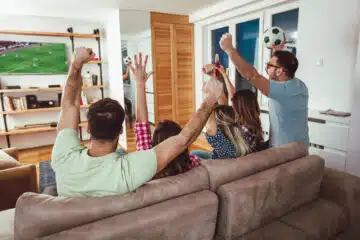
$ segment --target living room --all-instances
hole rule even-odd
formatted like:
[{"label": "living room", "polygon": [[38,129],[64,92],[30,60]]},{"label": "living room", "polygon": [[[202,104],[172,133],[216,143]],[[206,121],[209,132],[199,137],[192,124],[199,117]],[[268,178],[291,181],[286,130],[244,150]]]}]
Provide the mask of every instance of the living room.
[{"label": "living room", "polygon": [[[9,43],[51,44],[61,47],[61,61],[66,63],[59,74],[53,69],[39,69],[42,60],[32,59],[33,72],[16,67],[10,72],[0,71],[2,108],[0,126],[0,147],[19,162],[8,169],[0,170],[0,192],[5,206],[0,213],[0,222],[5,228],[0,237],[11,239],[47,238],[51,239],[88,238],[92,233],[91,239],[214,239],[282,239],[298,239],[359,239],[359,231],[355,231],[353,225],[360,218],[359,199],[360,167],[358,143],[360,111],[358,107],[360,86],[360,4],[358,0],[341,1],[311,0],[229,0],[221,1],[211,0],[174,2],[160,1],[67,1],[55,3],[16,0],[4,3],[0,10],[0,42]],[[266,68],[272,53],[263,42],[265,31],[274,25],[285,30],[287,43],[285,49],[293,53],[300,62],[296,76],[306,84],[309,94],[308,110],[309,148],[299,144],[292,144],[251,154],[229,164],[225,160],[201,163],[201,167],[179,175],[151,181],[133,192],[122,196],[80,199],[76,197],[67,199],[69,205],[50,192],[44,194],[44,169],[49,168],[61,108],[60,104],[74,50],[82,46],[92,49],[95,56],[82,68],[83,84],[77,136],[86,147],[91,141],[86,114],[91,104],[108,97],[118,101],[125,111],[125,119],[117,147],[131,153],[137,150],[136,138],[133,130],[137,117],[137,85],[135,73],[126,66],[126,57],[141,52],[149,57],[146,72],[154,71],[146,83],[145,94],[148,121],[153,134],[158,123],[165,119],[176,121],[183,129],[204,102],[203,83],[208,78],[203,72],[203,65],[214,63],[215,55],[220,55],[220,63],[226,68],[230,80],[236,90],[249,89],[255,93],[260,109],[260,117],[264,140],[270,139],[269,99],[237,72],[235,64],[222,51],[219,42],[223,33],[233,34],[235,48],[241,53],[247,53],[255,69],[262,75],[267,76]],[[204,128],[188,150],[212,151]],[[10,98],[23,100],[27,103],[13,108],[5,102]],[[155,212],[177,205],[173,210],[168,210],[156,217],[151,217]],[[48,221],[43,215],[53,210],[55,221]],[[78,216],[75,212],[77,206],[88,210]],[[198,224],[199,229],[188,231],[189,224]],[[319,217],[311,215],[306,211],[312,207]],[[122,223],[124,227],[117,230],[110,225]],[[28,106],[36,95],[34,109]],[[258,190],[259,195],[241,192]],[[38,220],[31,224],[25,222],[29,218]],[[313,218],[315,222],[306,223],[306,218]],[[113,204],[113,200],[125,202],[119,205]],[[54,57],[54,49],[46,53]],[[126,222],[127,217],[133,221],[132,225]],[[231,208],[236,210],[238,214],[231,214]],[[8,193],[13,197],[3,198]],[[257,44],[247,45],[251,41]]]}]

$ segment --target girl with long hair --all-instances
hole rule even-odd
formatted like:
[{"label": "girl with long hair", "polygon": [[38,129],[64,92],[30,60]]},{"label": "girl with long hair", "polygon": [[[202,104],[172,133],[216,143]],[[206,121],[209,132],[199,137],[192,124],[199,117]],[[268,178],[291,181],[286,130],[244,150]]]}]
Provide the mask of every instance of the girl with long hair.
[{"label": "girl with long hair", "polygon": [[203,159],[215,159],[234,158],[246,155],[246,154],[262,150],[264,144],[260,117],[260,110],[256,96],[251,90],[242,90],[236,91],[228,77],[223,67],[217,68],[213,67],[213,69],[207,66],[207,75],[213,75],[215,69],[219,71],[222,77],[219,80],[223,81],[226,87],[231,106],[227,105],[228,101],[224,94],[222,98],[219,99],[219,104],[215,109],[213,113],[210,117],[206,126],[206,136],[207,140],[213,149],[212,153],[204,151],[193,151],[192,153]]},{"label": "girl with long hair", "polygon": [[[149,72],[144,79],[135,74],[136,88],[136,120],[135,127],[136,145],[137,151],[141,151],[150,149],[167,139],[180,133],[182,129],[177,123],[169,120],[164,120],[158,123],[155,129],[152,139],[151,138],[151,133],[148,118],[148,114],[146,98],[145,85],[147,80],[151,75],[153,73]],[[180,174],[200,165],[200,158],[192,154],[190,154],[188,149],[186,149],[172,161],[161,171],[154,176],[154,179]],[[145,60],[144,72],[145,72],[148,55]],[[141,53],[139,55],[139,59],[143,59]],[[135,57],[134,61],[136,64],[137,60]],[[133,69],[132,65],[130,69]]]}]

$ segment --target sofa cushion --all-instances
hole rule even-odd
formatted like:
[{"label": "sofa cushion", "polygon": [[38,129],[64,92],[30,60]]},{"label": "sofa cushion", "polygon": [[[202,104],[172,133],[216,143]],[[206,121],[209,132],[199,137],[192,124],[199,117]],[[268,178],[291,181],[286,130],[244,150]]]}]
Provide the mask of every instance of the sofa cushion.
[{"label": "sofa cushion", "polygon": [[73,198],[55,197],[46,195],[26,193],[21,196],[16,204],[15,227],[15,234],[20,240],[27,236],[37,237],[50,234],[70,228],[113,216],[136,209],[141,208],[184,195],[200,191],[209,189],[207,170],[200,166],[180,175],[164,178],[149,182],[135,191],[121,196],[97,197],[79,197]]},{"label": "sofa cushion", "polygon": [[283,223],[278,221],[275,221],[265,226],[255,230],[252,232],[247,234],[240,237],[235,238],[234,240],[282,240],[280,239],[289,240],[317,240],[316,238],[305,233],[297,229],[291,227]]},{"label": "sofa cushion", "polygon": [[217,229],[217,234],[227,239],[240,236],[249,232],[285,214],[303,204],[308,203],[317,198],[323,174],[324,166],[324,160],[316,156],[309,156],[276,167],[230,183],[222,186],[218,189],[218,194],[220,199],[219,218]]},{"label": "sofa cushion", "polygon": [[286,145],[285,145],[274,148],[272,148],[242,157],[235,159],[215,160],[207,160],[202,161],[202,165],[208,170],[210,177],[210,189],[215,192],[219,186],[242,178],[253,174],[270,168],[308,155],[308,148],[305,144],[301,143],[291,143]]},{"label": "sofa cushion", "polygon": [[358,224],[354,225],[356,226],[349,227],[343,232],[339,234],[339,235],[334,238],[331,239],[334,240],[359,240],[360,238],[360,230]]},{"label": "sofa cushion", "polygon": [[200,239],[209,240],[213,239],[215,231],[218,203],[218,198],[213,192],[207,191],[204,191],[187,195],[144,208],[118,215],[80,226],[42,238],[51,240],[64,239],[87,239],[90,235],[92,240],[116,239],[135,239],[152,240],[185,239]]},{"label": "sofa cushion", "polygon": [[344,210],[345,209],[334,203],[323,199],[319,199],[310,204],[306,205],[295,211],[281,218],[281,220],[287,224],[303,231],[307,233],[320,239],[328,239],[331,237],[335,236],[340,232],[344,230],[348,224],[348,219]]},{"label": "sofa cushion", "polygon": [[4,151],[2,150],[0,150],[0,170],[16,167],[21,166],[21,164],[14,158]]},{"label": "sofa cushion", "polygon": [[347,173],[332,169],[326,168],[325,169],[324,177],[321,186],[320,195],[321,197],[335,202],[340,205],[345,207],[349,216],[351,225],[359,224],[360,220],[360,178]]},{"label": "sofa cushion", "polygon": [[15,210],[14,208],[3,211],[0,211],[0,239],[3,240],[13,240],[14,238],[14,220]]}]

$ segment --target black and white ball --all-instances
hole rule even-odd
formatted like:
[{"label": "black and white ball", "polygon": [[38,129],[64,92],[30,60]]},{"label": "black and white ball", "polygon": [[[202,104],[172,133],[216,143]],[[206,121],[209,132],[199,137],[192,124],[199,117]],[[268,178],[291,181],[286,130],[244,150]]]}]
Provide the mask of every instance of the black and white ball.
[{"label": "black and white ball", "polygon": [[127,56],[129,57],[125,57],[124,60],[123,59],[125,65],[128,65],[132,63],[131,57]]},{"label": "black and white ball", "polygon": [[271,27],[264,32],[264,42],[265,46],[269,49],[272,49],[274,45],[275,46],[279,46],[285,43],[286,39],[285,38],[285,34],[284,30],[279,27]]}]

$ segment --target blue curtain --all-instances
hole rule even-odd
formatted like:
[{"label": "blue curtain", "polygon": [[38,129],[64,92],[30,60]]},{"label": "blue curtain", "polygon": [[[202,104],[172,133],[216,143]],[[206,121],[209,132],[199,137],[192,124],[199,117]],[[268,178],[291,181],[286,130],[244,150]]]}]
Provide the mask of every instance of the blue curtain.
[{"label": "blue curtain", "polygon": [[[272,26],[277,26],[281,28],[286,32],[286,36],[287,42],[293,45],[296,44],[297,40],[298,21],[299,13],[299,9],[296,9],[284,12],[273,15],[272,20]],[[292,47],[288,50],[291,50],[293,54],[297,55],[296,54],[296,47]]]},{"label": "blue curtain", "polygon": [[[240,23],[236,25],[237,50],[246,61],[254,66],[257,60],[259,44],[259,19],[248,21],[249,22]],[[245,79],[237,72],[236,77],[236,89],[238,90],[243,89],[247,89],[254,90],[252,84]]]},{"label": "blue curtain", "polygon": [[224,34],[229,32],[229,27],[225,27],[217,29],[216,29],[212,31],[212,63],[214,63],[214,59],[216,54],[219,54],[220,63],[226,68],[228,67],[229,63],[228,57],[226,53],[225,52],[221,50],[219,43],[220,40],[223,35]]}]

